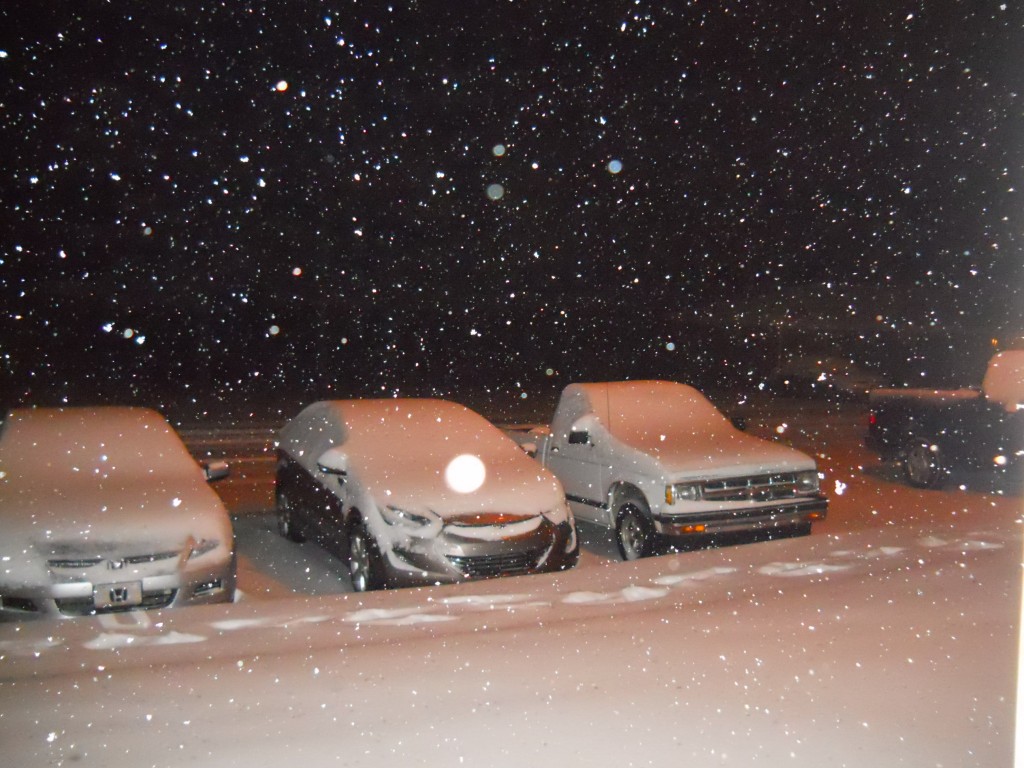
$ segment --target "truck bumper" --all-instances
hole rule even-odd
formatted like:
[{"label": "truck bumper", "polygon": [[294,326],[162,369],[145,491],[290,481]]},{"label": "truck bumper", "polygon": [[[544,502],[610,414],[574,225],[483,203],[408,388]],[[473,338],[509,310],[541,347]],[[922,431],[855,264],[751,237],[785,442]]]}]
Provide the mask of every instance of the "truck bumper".
[{"label": "truck bumper", "polygon": [[791,528],[826,519],[828,502],[824,496],[793,503],[760,507],[693,513],[685,515],[654,515],[655,530],[659,535],[669,537],[691,537],[696,535],[748,531],[752,532],[780,528]]}]

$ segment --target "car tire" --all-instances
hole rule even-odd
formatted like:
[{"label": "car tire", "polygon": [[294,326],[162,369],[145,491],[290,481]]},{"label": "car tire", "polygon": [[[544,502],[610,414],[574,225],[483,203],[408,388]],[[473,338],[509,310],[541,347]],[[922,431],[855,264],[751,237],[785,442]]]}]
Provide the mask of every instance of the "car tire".
[{"label": "car tire", "polygon": [[280,494],[277,500],[277,521],[279,534],[289,540],[296,543],[301,543],[306,540],[305,534],[296,518],[294,507],[286,495]]},{"label": "car tire", "polygon": [[377,543],[361,519],[354,519],[348,529],[348,564],[353,590],[357,592],[365,592],[386,588],[386,577],[382,558]]},{"label": "car tire", "polygon": [[902,463],[904,475],[909,484],[918,488],[935,488],[940,486],[948,475],[941,449],[932,441],[915,439],[908,443],[902,454]]},{"label": "car tire", "polygon": [[617,503],[615,518],[615,538],[622,560],[630,561],[650,556],[655,553],[656,534],[651,523],[646,503],[637,498],[627,497]]}]

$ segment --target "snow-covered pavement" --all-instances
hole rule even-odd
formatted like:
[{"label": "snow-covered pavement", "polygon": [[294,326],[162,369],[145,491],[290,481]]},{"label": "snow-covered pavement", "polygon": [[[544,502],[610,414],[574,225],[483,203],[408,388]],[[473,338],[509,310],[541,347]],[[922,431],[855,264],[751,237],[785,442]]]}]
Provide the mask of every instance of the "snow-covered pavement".
[{"label": "snow-covered pavement", "polygon": [[916,491],[890,481],[882,470],[857,464],[859,453],[841,442],[823,448],[834,474],[844,473],[825,528],[810,537],[670,555],[627,564],[594,557],[572,572],[377,594],[308,595],[168,612],[0,627],[0,742],[12,765],[425,765],[520,766],[568,761],[578,765],[1004,766],[1013,760],[1021,550],[1020,497],[986,490]]}]

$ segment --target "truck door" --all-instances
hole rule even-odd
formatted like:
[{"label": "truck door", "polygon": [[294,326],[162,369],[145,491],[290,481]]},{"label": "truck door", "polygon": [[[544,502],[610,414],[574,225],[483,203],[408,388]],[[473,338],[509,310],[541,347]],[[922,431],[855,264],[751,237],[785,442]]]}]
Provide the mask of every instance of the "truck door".
[{"label": "truck door", "polygon": [[601,444],[603,430],[597,422],[581,423],[573,425],[568,433],[554,434],[547,456],[548,467],[560,480],[573,513],[580,519],[604,525],[608,524],[605,493],[607,476],[605,453]]}]

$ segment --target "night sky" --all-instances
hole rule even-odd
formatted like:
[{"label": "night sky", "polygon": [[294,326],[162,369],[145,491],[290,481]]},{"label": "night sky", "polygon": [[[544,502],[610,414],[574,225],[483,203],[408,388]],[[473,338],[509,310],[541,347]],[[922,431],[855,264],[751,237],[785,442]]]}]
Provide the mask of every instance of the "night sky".
[{"label": "night sky", "polygon": [[809,297],[851,320],[862,342],[872,322],[888,335],[980,339],[1021,328],[1024,40],[1021,9],[1011,2],[510,2],[25,2],[0,7],[0,128],[3,140],[0,239],[0,395],[4,403],[141,402],[181,414],[248,402],[301,402],[324,396],[418,394],[516,399],[578,379],[663,376],[696,383],[755,386],[764,372],[743,358],[773,346],[745,324],[756,307],[783,307],[806,344],[825,323],[792,297]]}]

